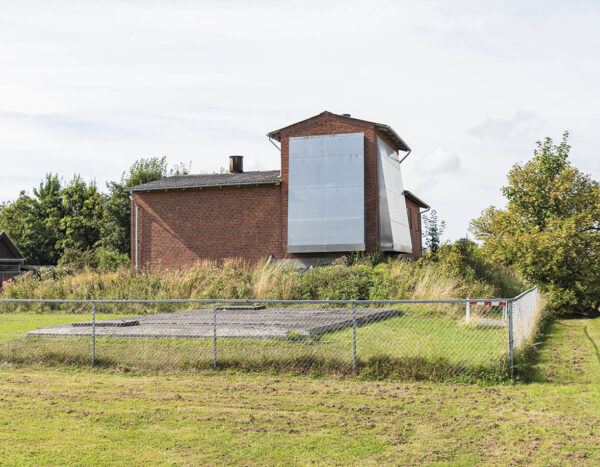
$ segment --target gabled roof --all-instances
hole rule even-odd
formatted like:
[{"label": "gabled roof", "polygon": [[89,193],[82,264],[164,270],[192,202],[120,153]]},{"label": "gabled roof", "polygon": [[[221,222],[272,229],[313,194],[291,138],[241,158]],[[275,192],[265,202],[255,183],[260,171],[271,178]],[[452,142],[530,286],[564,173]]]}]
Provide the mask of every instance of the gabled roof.
[{"label": "gabled roof", "polygon": [[358,122],[372,124],[381,133],[385,136],[394,147],[394,149],[406,152],[410,151],[410,149],[406,143],[402,139],[392,128],[387,125],[346,116],[332,113],[333,112],[325,111],[320,114],[271,132],[267,134],[268,137],[277,141],[280,141],[280,135],[281,131],[286,129],[299,123],[301,123],[316,117],[320,115],[329,114],[341,119],[345,119]]},{"label": "gabled roof", "polygon": [[416,204],[421,208],[429,209],[431,207],[408,190],[404,190],[403,194],[404,194],[405,198],[415,203]]},{"label": "gabled roof", "polygon": [[[21,253],[8,236],[4,231],[0,231],[0,246],[3,246],[5,248],[0,248],[0,261],[6,261],[24,263],[25,259]],[[8,257],[6,253],[6,252],[8,252]]]},{"label": "gabled roof", "polygon": [[279,170],[274,170],[270,171],[255,171],[232,173],[205,174],[191,175],[179,175],[168,177],[144,184],[129,188],[125,190],[130,192],[143,191],[182,189],[231,186],[276,184],[281,182],[281,175]]}]

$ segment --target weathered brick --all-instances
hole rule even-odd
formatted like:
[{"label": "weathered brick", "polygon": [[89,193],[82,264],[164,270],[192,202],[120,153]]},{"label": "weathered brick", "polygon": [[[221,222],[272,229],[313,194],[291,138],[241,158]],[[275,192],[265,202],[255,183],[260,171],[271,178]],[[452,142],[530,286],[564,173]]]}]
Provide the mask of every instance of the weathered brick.
[{"label": "weathered brick", "polygon": [[[220,260],[231,257],[240,257],[253,262],[272,254],[279,258],[327,256],[336,256],[342,253],[325,255],[315,254],[290,254],[286,253],[287,237],[287,216],[289,165],[289,137],[363,132],[365,136],[365,240],[367,253],[377,251],[379,243],[377,160],[376,137],[386,138],[376,130],[373,123],[326,113],[317,116],[282,129],[280,133],[281,147],[281,185],[238,186],[180,190],[140,191],[132,193],[138,206],[138,260],[140,268],[155,265],[167,268],[174,268],[191,264],[202,259]],[[409,215],[417,216],[411,220],[411,236],[413,243],[413,253],[405,256],[419,257],[421,249],[421,222],[418,206],[408,200]],[[132,262],[135,263],[135,211],[132,203]]]},{"label": "weathered brick", "polygon": [[[138,259],[140,267],[159,265],[166,268],[173,268],[192,264],[201,259],[221,260],[230,257],[241,257],[253,262],[272,254],[281,257],[281,185],[253,186],[134,192],[135,200],[139,208],[138,217]],[[135,262],[135,217],[132,209],[132,258]]]}]

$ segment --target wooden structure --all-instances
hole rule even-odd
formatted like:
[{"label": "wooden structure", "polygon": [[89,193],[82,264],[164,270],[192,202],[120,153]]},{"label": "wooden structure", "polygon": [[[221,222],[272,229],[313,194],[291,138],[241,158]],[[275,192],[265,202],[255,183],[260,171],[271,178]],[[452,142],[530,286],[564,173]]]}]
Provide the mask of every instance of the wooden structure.
[{"label": "wooden structure", "polygon": [[6,233],[2,231],[0,234],[0,288],[4,281],[8,280],[20,274],[25,261],[25,259],[18,249],[11,240]]}]

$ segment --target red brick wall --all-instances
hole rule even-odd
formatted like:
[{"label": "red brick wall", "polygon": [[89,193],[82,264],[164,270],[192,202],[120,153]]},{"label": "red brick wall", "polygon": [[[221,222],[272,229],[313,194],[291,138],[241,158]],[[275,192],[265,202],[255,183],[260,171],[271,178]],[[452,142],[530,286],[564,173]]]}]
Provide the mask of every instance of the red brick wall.
[{"label": "red brick wall", "polygon": [[[258,186],[134,192],[135,200],[139,206],[138,219],[138,255],[139,267],[159,266],[165,268],[175,268],[192,264],[201,259],[221,260],[230,257],[241,257],[251,261],[256,261],[272,253],[281,258],[285,251],[281,243],[281,185],[262,185]],[[135,212],[132,205],[132,262],[135,266]]]},{"label": "red brick wall", "polygon": [[406,202],[409,220],[410,231],[412,246],[412,254],[408,255],[403,255],[412,258],[417,258],[421,256],[422,242],[422,230],[420,210],[419,206],[407,198]]},{"label": "red brick wall", "polygon": [[[211,188],[199,190],[179,190],[135,192],[135,199],[139,206],[138,219],[138,263],[140,267],[158,265],[169,269],[191,264],[201,259],[221,260],[230,257],[241,257],[251,261],[256,261],[272,253],[278,258],[330,256],[316,253],[298,254],[287,254],[287,212],[289,169],[289,137],[363,132],[365,139],[365,236],[366,250],[370,253],[379,249],[379,238],[376,137],[384,137],[376,132],[374,124],[326,113],[317,116],[282,129],[280,133],[282,181],[280,185],[272,185],[241,187]],[[416,215],[419,223],[411,231],[413,246],[413,257],[419,256],[421,249],[420,216]],[[132,202],[132,262],[135,266],[135,211]],[[419,208],[412,203],[417,212]]]},{"label": "red brick wall", "polygon": [[[367,251],[377,251],[379,244],[378,219],[377,160],[376,135],[373,124],[325,113],[293,125],[281,130],[280,136],[281,142],[282,197],[281,211],[282,227],[282,234],[281,241],[285,250],[287,243],[287,222],[289,167],[289,138],[316,135],[321,135],[362,132],[365,136],[365,148],[364,152],[365,162],[365,242]],[[286,257],[307,257],[324,256],[320,254],[309,253],[305,254],[286,254]]]}]

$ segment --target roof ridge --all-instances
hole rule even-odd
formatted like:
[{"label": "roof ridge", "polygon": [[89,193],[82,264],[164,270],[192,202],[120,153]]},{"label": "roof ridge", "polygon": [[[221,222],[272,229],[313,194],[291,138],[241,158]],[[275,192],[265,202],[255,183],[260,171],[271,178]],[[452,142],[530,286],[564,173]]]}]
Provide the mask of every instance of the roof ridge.
[{"label": "roof ridge", "polygon": [[281,182],[281,171],[277,169],[265,171],[229,172],[206,174],[190,174],[183,176],[171,176],[129,188],[125,191],[133,192],[138,191],[163,190],[228,186],[251,185],[276,184]]},{"label": "roof ridge", "polygon": [[[273,169],[271,170],[257,170],[238,172],[228,172],[230,171],[222,172],[201,173],[185,174],[178,174],[170,175],[161,179],[164,179],[162,180],[175,177],[199,177],[203,176],[234,175],[241,175],[251,173],[259,173],[276,172],[280,172],[280,169]],[[146,183],[152,183],[151,181]]]}]

